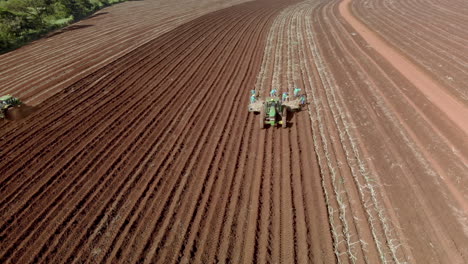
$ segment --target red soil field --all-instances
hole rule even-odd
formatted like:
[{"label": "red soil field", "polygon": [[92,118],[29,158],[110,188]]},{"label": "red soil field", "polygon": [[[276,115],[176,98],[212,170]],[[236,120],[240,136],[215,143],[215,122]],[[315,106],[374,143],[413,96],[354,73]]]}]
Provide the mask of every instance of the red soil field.
[{"label": "red soil field", "polygon": [[[0,121],[0,263],[464,263],[468,262],[468,144],[466,92],[462,81],[468,74],[462,45],[468,41],[467,29],[455,24],[466,20],[465,1],[368,1],[360,0],[330,1],[310,0],[200,1],[129,1],[106,9],[96,15],[13,52],[0,56],[0,93],[13,93],[38,110],[20,121]],[[246,111],[251,89],[266,97],[272,87],[289,93],[294,86],[300,87],[308,102],[301,111],[289,115],[289,128],[259,128],[257,116]],[[406,22],[419,29],[418,34],[403,30]],[[400,17],[390,24],[387,12]],[[452,66],[433,69],[431,62]],[[422,23],[428,16],[436,17],[432,23]],[[419,43],[423,48],[414,48],[406,42]],[[449,69],[453,80],[443,79]],[[418,13],[422,5],[430,7]]]}]

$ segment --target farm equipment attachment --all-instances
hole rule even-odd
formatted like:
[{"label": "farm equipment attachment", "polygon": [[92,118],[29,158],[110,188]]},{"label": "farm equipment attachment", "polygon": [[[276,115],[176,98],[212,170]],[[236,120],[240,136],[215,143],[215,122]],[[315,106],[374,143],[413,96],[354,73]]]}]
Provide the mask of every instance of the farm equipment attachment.
[{"label": "farm equipment attachment", "polygon": [[18,99],[10,95],[6,95],[1,97],[0,98],[0,119],[9,119],[11,120],[16,119],[15,114],[15,110],[20,106],[24,104]]},{"label": "farm equipment attachment", "polygon": [[265,129],[266,125],[275,126],[280,125],[285,129],[287,125],[288,112],[296,111],[301,109],[301,107],[304,102],[305,97],[300,97],[298,96],[292,100],[289,100],[287,93],[283,93],[282,99],[276,96],[276,91],[274,90],[270,93],[270,97],[267,97],[263,99],[259,99],[257,94],[255,90],[252,90],[251,95],[249,107],[249,112],[253,112],[259,115],[259,120],[260,128]]}]

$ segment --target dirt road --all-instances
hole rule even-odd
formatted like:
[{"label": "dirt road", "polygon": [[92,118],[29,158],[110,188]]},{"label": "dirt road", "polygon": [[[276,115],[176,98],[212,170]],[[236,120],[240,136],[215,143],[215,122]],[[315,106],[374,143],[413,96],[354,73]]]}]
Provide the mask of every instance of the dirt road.
[{"label": "dirt road", "polygon": [[[406,58],[411,58],[398,44],[381,40],[384,27],[364,23],[356,1],[324,1],[260,0],[245,2],[209,2],[192,15],[193,3],[187,2],[177,10],[170,2],[148,1],[128,2],[91,19],[97,26],[67,30],[7,55],[0,62],[3,81],[0,91],[17,91],[31,103],[40,102],[38,111],[18,122],[0,122],[0,263],[366,263],[464,263],[468,261],[467,178],[468,143],[463,117],[436,102],[398,66],[401,60],[391,61],[380,48],[385,47]],[[259,129],[258,117],[247,112],[250,89],[266,97],[272,87],[292,94],[293,87],[300,87],[309,101],[302,111],[290,114],[288,128]],[[438,81],[412,58],[408,62],[465,111],[463,98],[456,96],[458,89]],[[18,89],[25,83],[33,83],[33,79],[51,80],[30,88]],[[77,50],[65,52],[81,36],[93,36],[88,40],[74,44]],[[58,56],[43,54],[48,44],[55,47]],[[121,18],[128,10],[138,10],[137,15]],[[113,30],[126,23],[128,27],[119,32]],[[161,17],[150,15],[161,7]],[[37,54],[34,60],[27,59],[32,50]],[[67,73],[54,79],[61,68]],[[371,42],[370,35],[384,42]],[[9,70],[16,60],[19,68]],[[113,48],[100,53],[107,44]],[[362,25],[370,34],[358,29]]]}]

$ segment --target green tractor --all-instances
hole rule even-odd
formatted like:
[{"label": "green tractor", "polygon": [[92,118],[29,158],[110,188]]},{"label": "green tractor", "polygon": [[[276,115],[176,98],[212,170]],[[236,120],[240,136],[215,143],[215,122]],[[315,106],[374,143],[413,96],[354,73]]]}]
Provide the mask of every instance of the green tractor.
[{"label": "green tractor", "polygon": [[0,97],[0,119],[5,119],[8,111],[11,108],[22,105],[23,104],[19,99],[14,97],[10,95],[8,95]]},{"label": "green tractor", "polygon": [[303,100],[297,96],[291,100],[287,97],[288,93],[283,93],[282,99],[276,96],[276,90],[272,90],[270,93],[270,97],[263,98],[259,98],[256,90],[251,90],[250,103],[248,106],[248,111],[256,114],[260,114],[260,118],[259,122],[262,129],[268,125],[273,126],[280,125],[284,128],[287,128],[287,124],[288,112],[300,111],[303,104]]},{"label": "green tractor", "polygon": [[260,109],[260,118],[259,120],[260,124],[260,128],[265,128],[265,125],[269,125],[273,127],[280,124],[283,128],[287,128],[287,107],[282,104],[279,98],[275,97],[268,97],[263,104]]}]

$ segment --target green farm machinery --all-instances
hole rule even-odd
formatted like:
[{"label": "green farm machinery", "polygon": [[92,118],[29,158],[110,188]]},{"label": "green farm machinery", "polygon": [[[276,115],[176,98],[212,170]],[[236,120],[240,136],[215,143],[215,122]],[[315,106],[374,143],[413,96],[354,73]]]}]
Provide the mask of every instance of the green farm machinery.
[{"label": "green farm machinery", "polygon": [[0,97],[0,119],[4,119],[8,118],[9,114],[10,111],[16,107],[21,106],[23,103],[17,98],[10,95],[7,95]]},{"label": "green farm machinery", "polygon": [[259,114],[259,120],[260,128],[266,128],[268,124],[270,127],[280,126],[287,129],[288,112],[293,112],[301,109],[301,105],[304,103],[304,98],[300,97],[290,100],[286,93],[284,93],[281,99],[276,96],[276,91],[272,91],[270,94],[271,96],[263,99],[259,99],[255,91],[252,90],[251,98],[248,111],[254,113]]}]

